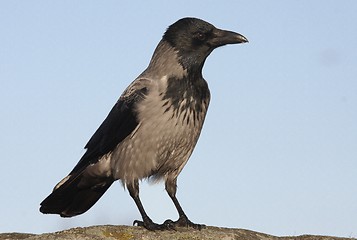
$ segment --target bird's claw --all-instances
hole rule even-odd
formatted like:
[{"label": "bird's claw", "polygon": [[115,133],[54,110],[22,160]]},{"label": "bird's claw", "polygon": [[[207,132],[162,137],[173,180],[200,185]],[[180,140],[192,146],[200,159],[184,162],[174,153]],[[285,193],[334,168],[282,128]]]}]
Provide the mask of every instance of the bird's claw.
[{"label": "bird's claw", "polygon": [[143,221],[135,220],[134,219],[133,226],[144,226],[144,222]]},{"label": "bird's claw", "polygon": [[151,219],[147,219],[143,221],[136,220],[133,222],[133,226],[138,226],[146,228],[148,230],[152,231],[156,231],[161,230],[159,231],[168,230],[176,230],[177,227],[184,227],[189,228],[189,227],[197,230],[201,230],[206,228],[206,225],[202,224],[197,224],[192,222],[186,217],[180,217],[177,221],[173,221],[169,219],[165,221],[161,224],[154,223]]},{"label": "bird's claw", "polygon": [[193,228],[197,230],[201,230],[206,228],[206,225],[202,224],[197,224],[192,222],[185,216],[181,216],[177,221],[172,224],[176,227],[188,227],[186,228],[190,227]]},{"label": "bird's claw", "polygon": [[171,221],[173,220],[167,219],[163,224],[159,224],[155,223],[150,220],[142,221],[136,220],[133,222],[133,226],[138,226],[146,228],[146,229],[151,231],[164,230],[176,230],[174,224],[175,222]]}]

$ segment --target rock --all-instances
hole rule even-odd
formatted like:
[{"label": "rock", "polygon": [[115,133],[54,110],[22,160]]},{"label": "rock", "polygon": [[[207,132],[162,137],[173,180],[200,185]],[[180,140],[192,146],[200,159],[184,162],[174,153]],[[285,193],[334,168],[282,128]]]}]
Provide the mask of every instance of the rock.
[{"label": "rock", "polygon": [[96,226],[81,228],[74,228],[62,231],[52,233],[38,234],[40,235],[21,233],[6,233],[0,234],[0,240],[11,239],[42,240],[49,240],[60,239],[75,240],[79,239],[118,240],[186,240],[192,239],[197,240],[201,239],[224,240],[292,240],[351,240],[351,238],[343,238],[324,236],[305,235],[293,237],[279,237],[243,229],[234,229],[214,227],[208,227],[205,229],[200,231],[187,228],[180,228],[174,231],[160,231],[152,232],[140,227],[104,225],[102,226]]}]

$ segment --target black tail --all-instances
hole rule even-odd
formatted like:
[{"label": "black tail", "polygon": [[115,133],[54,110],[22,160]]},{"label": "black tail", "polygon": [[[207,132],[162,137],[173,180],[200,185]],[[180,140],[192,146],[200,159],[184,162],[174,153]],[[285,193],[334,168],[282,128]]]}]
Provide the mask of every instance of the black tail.
[{"label": "black tail", "polygon": [[75,175],[70,175],[65,178],[58,184],[50,195],[45,199],[41,202],[40,212],[48,214],[58,214],[62,217],[72,217],[81,214],[85,212],[92,207],[107,190],[111,185],[115,181],[111,178],[96,178],[84,177],[83,172]]}]

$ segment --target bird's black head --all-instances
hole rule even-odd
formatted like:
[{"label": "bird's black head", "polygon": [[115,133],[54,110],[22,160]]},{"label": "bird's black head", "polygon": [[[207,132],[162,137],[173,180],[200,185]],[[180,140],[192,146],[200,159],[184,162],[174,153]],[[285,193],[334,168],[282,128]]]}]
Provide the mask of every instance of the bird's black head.
[{"label": "bird's black head", "polygon": [[200,19],[194,18],[184,18],[179,20],[170,26],[168,28],[163,37],[163,40],[167,41],[179,53],[180,61],[184,68],[188,68],[193,66],[202,68],[205,60],[212,50],[218,47],[228,44],[244,43],[249,41],[245,37],[240,34],[234,32],[218,29],[211,24]]}]

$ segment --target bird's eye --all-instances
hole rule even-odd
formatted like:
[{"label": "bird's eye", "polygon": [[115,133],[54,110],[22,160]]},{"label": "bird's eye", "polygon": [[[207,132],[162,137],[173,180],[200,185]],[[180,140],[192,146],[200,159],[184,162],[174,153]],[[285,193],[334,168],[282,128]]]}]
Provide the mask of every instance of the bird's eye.
[{"label": "bird's eye", "polygon": [[195,35],[195,38],[200,41],[204,41],[206,39],[206,35],[205,34],[201,32],[197,32]]}]

